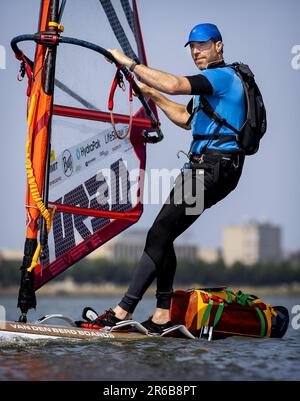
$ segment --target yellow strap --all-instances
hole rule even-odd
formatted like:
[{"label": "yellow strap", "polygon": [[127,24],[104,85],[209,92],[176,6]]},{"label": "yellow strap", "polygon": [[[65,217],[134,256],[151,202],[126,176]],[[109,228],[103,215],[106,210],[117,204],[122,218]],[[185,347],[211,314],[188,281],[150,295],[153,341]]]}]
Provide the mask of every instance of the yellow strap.
[{"label": "yellow strap", "polygon": [[197,330],[200,330],[202,326],[201,326],[204,314],[206,310],[207,306],[207,305],[203,303],[203,300],[201,294],[202,291],[200,290],[195,290],[195,291],[197,294]]},{"label": "yellow strap", "polygon": [[272,324],[271,317],[271,313],[268,307],[267,309],[262,311],[265,316],[267,323],[267,328],[265,336],[270,337],[271,333]]},{"label": "yellow strap", "polygon": [[202,316],[200,319],[201,302],[201,294],[199,290],[195,290],[195,291],[197,295],[197,329],[198,331],[201,327]]},{"label": "yellow strap", "polygon": [[35,110],[36,110],[37,100],[38,100],[38,96],[35,92],[35,94],[33,94],[31,99],[30,101],[30,105],[27,119],[27,123],[28,127],[30,127],[32,123],[33,118]]},{"label": "yellow strap", "polygon": [[[40,253],[41,249],[41,245],[42,244],[38,243],[34,254],[32,260],[30,267],[28,268],[27,269],[28,272],[32,272],[34,268],[38,265],[38,260]],[[55,208],[51,209],[50,210],[51,226],[52,224],[53,219],[55,212]]]},{"label": "yellow strap", "polygon": [[266,336],[269,337],[271,336],[272,322],[272,316],[276,317],[278,315],[277,313],[270,304],[266,304],[266,310],[263,311],[263,312],[265,315],[267,322],[268,326]]},{"label": "yellow strap", "polygon": [[269,313],[275,317],[277,316],[277,312],[276,312],[271,304],[267,303],[266,303],[260,299],[256,299],[255,301],[254,299],[254,303],[261,303],[265,305],[266,307],[266,311],[267,309]]},{"label": "yellow strap", "polygon": [[[49,233],[51,228],[53,217],[55,212],[55,208],[49,211],[46,207],[40,195],[33,168],[32,164],[30,151],[31,149],[30,131],[33,120],[35,114],[39,96],[39,90],[37,93],[33,94],[31,98],[27,121],[28,127],[28,134],[26,144],[26,163],[25,163],[27,175],[27,179],[30,193],[39,211],[45,219],[47,231]],[[40,242],[36,249],[30,267],[26,270],[31,273],[36,266],[37,266],[41,248]]]},{"label": "yellow strap", "polygon": [[58,29],[57,30],[60,32],[63,32],[64,31],[64,27],[60,24],[56,22],[49,22],[48,26],[50,27],[54,27]]},{"label": "yellow strap", "polygon": [[28,116],[28,124],[29,130],[26,145],[26,162],[25,167],[26,165],[27,178],[30,192],[35,203],[40,212],[44,218],[46,222],[47,230],[49,232],[51,228],[51,217],[49,212],[45,206],[42,199],[37,185],[31,160],[30,155],[31,144],[30,137],[30,128],[32,124],[33,118],[35,112],[38,99],[38,95],[34,94],[31,99],[29,111]]},{"label": "yellow strap", "polygon": [[39,242],[37,246],[33,257],[32,260],[30,267],[28,268],[27,269],[28,272],[32,272],[33,270],[37,265],[41,247],[40,243]]},{"label": "yellow strap", "polygon": [[219,291],[213,291],[213,295],[221,299],[222,299],[227,302],[228,300],[228,294],[223,290]]},{"label": "yellow strap", "polygon": [[277,316],[277,312],[273,309],[272,305],[268,304],[267,304],[260,299],[259,298],[253,301],[254,305],[256,302],[257,304],[261,303],[265,305],[266,307],[266,309],[261,311],[264,313],[264,314],[267,321],[267,329],[266,336],[269,337],[270,337],[271,333],[272,323],[271,317],[272,319],[272,315],[276,317]]},{"label": "yellow strap", "polygon": [[266,303],[259,298],[256,299],[255,300],[254,298],[253,303],[259,303],[257,304],[261,303],[264,304]]}]

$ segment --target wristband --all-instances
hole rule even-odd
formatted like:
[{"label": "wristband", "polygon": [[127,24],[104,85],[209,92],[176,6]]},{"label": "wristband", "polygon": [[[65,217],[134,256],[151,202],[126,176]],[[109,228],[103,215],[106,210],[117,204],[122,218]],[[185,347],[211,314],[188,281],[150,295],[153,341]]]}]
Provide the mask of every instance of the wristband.
[{"label": "wristband", "polygon": [[130,71],[133,72],[137,64],[140,64],[135,61],[133,61],[129,68]]}]

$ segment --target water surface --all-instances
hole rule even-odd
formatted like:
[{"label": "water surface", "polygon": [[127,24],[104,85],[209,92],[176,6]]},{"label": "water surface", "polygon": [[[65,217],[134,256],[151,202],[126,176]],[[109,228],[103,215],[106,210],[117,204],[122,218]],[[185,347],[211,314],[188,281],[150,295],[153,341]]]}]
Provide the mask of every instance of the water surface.
[{"label": "water surface", "polygon": [[[295,330],[290,326],[284,339],[254,339],[237,337],[211,342],[204,340],[195,341],[169,338],[138,340],[85,340],[79,341],[59,339],[31,341],[19,339],[0,342],[0,380],[53,380],[57,381],[82,380],[139,380],[180,381],[203,380],[300,380],[300,330]],[[54,313],[62,313],[79,320],[83,306],[90,306],[100,312],[109,307],[114,306],[119,299],[106,297],[79,298],[78,297],[39,297],[38,310],[30,312],[31,321],[45,314]],[[0,305],[6,306],[7,320],[16,320],[18,316],[15,297],[0,297]],[[151,298],[145,298],[139,306],[134,317],[138,320],[145,320],[151,313],[155,301]],[[288,308],[290,312],[293,305],[300,304],[300,299],[284,297],[263,298],[274,305],[282,305]]]}]

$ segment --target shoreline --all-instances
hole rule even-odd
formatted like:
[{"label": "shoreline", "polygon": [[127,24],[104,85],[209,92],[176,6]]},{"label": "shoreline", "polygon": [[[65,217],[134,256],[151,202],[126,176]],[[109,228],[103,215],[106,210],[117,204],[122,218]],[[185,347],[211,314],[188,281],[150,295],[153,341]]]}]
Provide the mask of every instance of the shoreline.
[{"label": "shoreline", "polygon": [[[80,297],[93,296],[122,296],[127,290],[127,286],[122,286],[111,283],[101,284],[85,283],[79,284],[69,279],[49,284],[36,292],[40,296],[76,296]],[[259,297],[268,296],[300,296],[300,283],[294,283],[294,284],[275,286],[265,285],[256,287],[239,285],[241,286],[228,286],[227,288],[236,290],[237,289],[241,289],[244,293],[253,294]],[[0,287],[0,295],[13,296],[18,296],[19,286],[10,286],[8,287]],[[195,284],[187,285],[178,285],[174,286],[174,291],[180,289],[186,290],[193,288],[208,288],[208,285]],[[155,296],[156,289],[155,286],[151,286],[148,290],[145,296]]]}]

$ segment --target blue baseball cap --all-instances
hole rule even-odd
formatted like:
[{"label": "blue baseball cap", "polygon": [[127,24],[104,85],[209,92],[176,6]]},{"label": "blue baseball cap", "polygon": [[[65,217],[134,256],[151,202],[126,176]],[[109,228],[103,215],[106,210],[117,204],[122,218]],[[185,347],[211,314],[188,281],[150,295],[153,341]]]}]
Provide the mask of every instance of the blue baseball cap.
[{"label": "blue baseball cap", "polygon": [[188,41],[185,45],[185,47],[189,45],[192,42],[205,42],[211,39],[213,39],[216,41],[222,41],[222,37],[220,32],[216,25],[208,23],[202,23],[204,24],[199,24],[194,27],[190,33]]}]

